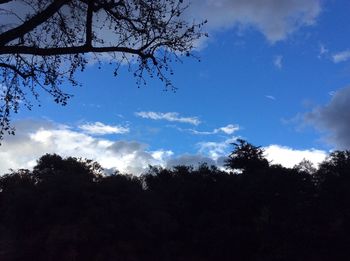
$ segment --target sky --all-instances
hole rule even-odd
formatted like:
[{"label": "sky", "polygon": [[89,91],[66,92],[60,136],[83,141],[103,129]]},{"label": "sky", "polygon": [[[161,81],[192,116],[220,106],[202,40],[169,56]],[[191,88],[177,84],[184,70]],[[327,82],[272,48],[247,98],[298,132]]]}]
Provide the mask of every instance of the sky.
[{"label": "sky", "polygon": [[35,102],[32,110],[21,109],[12,119],[16,129],[16,136],[6,136],[0,148],[0,174],[12,169],[33,167],[40,156],[46,153],[57,153],[63,156],[74,156],[97,160],[108,171],[118,170],[138,175],[146,171],[149,165],[168,167],[180,164],[196,165],[205,162],[222,166],[225,158],[233,148],[231,144],[239,137],[264,148],[266,157],[273,163],[291,167],[305,158],[317,165],[332,151],[339,149],[350,149],[350,32],[349,1],[343,0],[193,0],[184,17],[188,19],[208,20],[205,29],[210,36],[197,42],[195,53],[201,59],[183,59],[182,63],[171,63],[174,73],[171,79],[177,91],[166,90],[162,82],[150,78],[145,86],[138,88],[132,75],[123,65],[117,77],[113,77],[113,67],[105,63],[100,69],[98,64],[90,64],[84,72],[77,74],[77,78],[82,85],[77,87],[64,86],[65,90],[74,96],[65,107],[54,103],[51,96],[40,95],[40,104]]}]

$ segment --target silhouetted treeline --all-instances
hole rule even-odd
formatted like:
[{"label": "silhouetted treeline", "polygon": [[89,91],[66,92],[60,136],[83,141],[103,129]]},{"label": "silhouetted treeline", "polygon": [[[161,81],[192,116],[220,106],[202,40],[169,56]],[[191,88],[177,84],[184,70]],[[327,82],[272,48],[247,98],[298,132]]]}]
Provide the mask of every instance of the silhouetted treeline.
[{"label": "silhouetted treeline", "polygon": [[105,176],[98,164],[92,161],[69,158],[64,159],[57,155],[46,155],[39,159],[33,170],[17,170],[0,178],[0,261],[21,260],[55,261],[70,260],[131,260],[228,260],[249,261],[305,260],[309,261],[336,260],[350,260],[350,151],[335,151],[315,170],[307,160],[292,169],[270,164],[264,157],[262,150],[244,141],[239,141],[225,163],[231,172],[222,171],[213,166],[202,165],[197,169],[183,166],[167,169],[153,167],[142,177],[118,174]]}]

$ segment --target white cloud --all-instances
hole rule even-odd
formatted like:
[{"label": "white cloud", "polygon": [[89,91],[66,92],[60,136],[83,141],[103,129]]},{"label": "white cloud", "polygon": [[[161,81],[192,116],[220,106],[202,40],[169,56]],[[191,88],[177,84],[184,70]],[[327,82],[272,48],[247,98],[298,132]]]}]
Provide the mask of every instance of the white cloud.
[{"label": "white cloud", "polygon": [[276,100],[276,98],[274,96],[270,95],[265,95],[265,97],[271,100]]},{"label": "white cloud", "polygon": [[210,135],[215,134],[214,131],[198,131],[194,129],[185,129],[177,128],[181,131],[187,131],[193,134],[198,135]]},{"label": "white cloud", "polygon": [[11,168],[15,169],[20,168],[30,168],[34,166],[37,159],[47,153],[56,153],[65,156],[72,156],[86,158],[96,160],[106,169],[117,169],[123,172],[139,174],[146,170],[149,165],[158,165],[165,166],[167,160],[173,153],[168,150],[149,150],[147,145],[134,141],[124,141],[118,140],[116,141],[105,139],[96,138],[85,133],[78,132],[63,126],[47,122],[26,121],[16,122],[17,128],[16,136],[6,136],[0,148],[0,174],[4,174]]},{"label": "white cloud", "polygon": [[239,130],[239,126],[237,125],[229,124],[229,125],[216,129],[213,131],[217,133],[220,132],[220,131],[226,133],[224,134],[229,134],[229,135],[234,133],[234,132]]},{"label": "white cloud", "polygon": [[178,130],[183,131],[187,131],[193,134],[198,135],[212,135],[222,133],[230,135],[239,130],[239,125],[232,124],[228,124],[228,125],[223,127],[217,128],[212,131],[200,131],[193,129],[185,129],[177,128]]},{"label": "white cloud", "polygon": [[332,56],[334,64],[335,63],[337,63],[344,62],[350,59],[350,50],[347,50],[337,53]]},{"label": "white cloud", "polygon": [[331,91],[327,93],[331,96],[334,96],[336,93],[336,91]]},{"label": "white cloud", "polygon": [[275,145],[270,145],[264,148],[265,152],[266,158],[274,164],[280,164],[285,167],[291,168],[305,159],[310,161],[316,166],[324,160],[327,156],[327,152],[320,150],[313,149],[303,150],[298,150],[290,148],[285,146]]},{"label": "white cloud", "polygon": [[197,144],[199,147],[199,154],[206,155],[214,160],[216,160],[221,157],[229,155],[228,154],[228,148],[230,147],[231,143],[235,142],[237,139],[236,137],[232,137],[230,138],[225,140],[221,142],[215,142],[211,141],[207,142],[201,142]]},{"label": "white cloud", "polygon": [[155,120],[167,120],[165,121],[175,122],[186,123],[194,125],[198,125],[201,123],[198,117],[183,117],[178,114],[180,113],[174,112],[168,112],[164,113],[160,112],[154,112],[150,111],[146,112],[147,111],[144,111],[140,112],[136,112],[135,115],[143,118]]},{"label": "white cloud", "polygon": [[291,34],[300,28],[305,26],[309,26],[315,24],[317,18],[321,11],[321,1],[319,0],[265,0],[192,0],[188,16],[197,18],[199,20],[208,19],[208,31],[215,31],[223,29],[236,28],[241,32],[248,28],[253,28],[259,31],[266,37],[269,42],[274,43],[285,39]]},{"label": "white cloud", "polygon": [[318,58],[320,59],[327,54],[328,54],[329,50],[326,48],[324,44],[320,44],[319,49],[319,53]]},{"label": "white cloud", "polygon": [[[304,159],[309,160],[317,166],[321,162],[325,159],[327,155],[327,151],[318,150],[314,149],[298,150],[288,147],[279,145],[270,145],[263,148],[265,152],[265,157],[273,164],[280,164],[285,167],[291,168],[295,165],[299,163]],[[236,136],[221,142],[203,142],[199,143],[199,151],[198,151],[200,155],[206,155],[213,160],[217,162],[219,161],[223,162],[223,160],[230,152],[233,148],[231,144],[237,140]],[[221,166],[223,165],[221,162]]]},{"label": "white cloud", "polygon": [[283,56],[281,55],[277,55],[279,56],[275,56],[273,63],[275,66],[276,67],[279,69],[281,69],[283,65],[282,63],[283,61]]},{"label": "white cloud", "polygon": [[104,124],[100,122],[97,122],[93,123],[87,123],[79,126],[77,127],[85,132],[85,133],[93,135],[97,135],[116,134],[124,134],[129,132],[129,128],[116,125],[114,126]]},{"label": "white cloud", "polygon": [[[170,150],[159,149],[155,150],[150,150],[147,144],[141,143],[137,141],[115,140],[94,137],[88,134],[77,131],[64,125],[59,125],[52,122],[24,121],[15,122],[17,131],[15,136],[7,136],[0,147],[0,175],[8,172],[9,168],[31,168],[36,164],[36,160],[46,153],[56,153],[65,157],[72,156],[92,159],[97,161],[109,172],[115,170],[119,170],[124,173],[130,173],[138,175],[147,170],[149,165],[157,165],[165,167],[170,167],[176,165],[191,165],[196,166],[201,163],[215,164],[222,168],[224,160],[232,148],[231,143],[236,142],[236,137],[232,137],[220,142],[210,141],[205,141],[197,144],[199,148],[197,154],[185,154],[177,156]],[[264,148],[267,158],[274,163],[278,163],[288,167],[292,167],[303,159],[307,159],[317,164],[326,158],[327,152],[313,149],[307,150],[298,150],[278,145],[271,145]]]}]

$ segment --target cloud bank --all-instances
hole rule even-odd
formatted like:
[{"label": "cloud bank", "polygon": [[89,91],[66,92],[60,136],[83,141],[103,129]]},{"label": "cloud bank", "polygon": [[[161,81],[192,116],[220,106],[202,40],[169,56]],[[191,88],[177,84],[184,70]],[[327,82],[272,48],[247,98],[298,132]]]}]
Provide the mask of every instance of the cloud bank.
[{"label": "cloud bank", "polygon": [[147,145],[136,141],[112,140],[96,138],[86,133],[75,131],[66,126],[46,122],[26,121],[16,122],[17,131],[15,136],[10,136],[6,137],[0,149],[0,174],[7,173],[9,168],[30,168],[34,166],[38,158],[47,153],[56,153],[65,156],[72,156],[86,158],[96,160],[105,168],[111,171],[117,169],[123,172],[135,174],[140,174],[148,168],[148,165],[158,165],[165,166],[168,157],[172,156],[172,152],[167,150],[149,150]]},{"label": "cloud bank", "polygon": [[[196,167],[201,163],[214,164],[223,169],[225,159],[232,149],[231,143],[236,141],[236,137],[232,136],[222,141],[217,142],[213,141],[204,141],[197,144],[198,151],[193,154],[174,155],[173,151],[166,149],[159,149],[151,150],[148,145],[141,142],[129,140],[115,140],[93,136],[85,132],[80,131],[68,126],[46,121],[21,120],[15,123],[17,131],[15,136],[6,136],[0,148],[0,175],[7,173],[10,168],[14,169],[23,168],[31,169],[36,164],[36,160],[46,153],[56,153],[64,157],[71,156],[92,159],[98,161],[108,174],[118,170],[124,173],[130,173],[136,175],[142,174],[147,170],[149,165],[153,165],[165,167],[172,167],[176,165],[191,165]],[[311,160],[316,165],[326,156],[326,152],[317,150],[294,150],[290,148],[277,145],[272,145],[265,148],[267,158],[274,163],[278,163],[287,167],[291,167],[298,163],[304,158]],[[231,133],[231,128],[228,128],[228,132]]]},{"label": "cloud bank", "polygon": [[271,44],[279,41],[284,40],[290,35],[301,27],[308,26],[315,24],[318,17],[321,11],[321,1],[319,0],[266,0],[195,0],[191,2],[191,6],[189,11],[190,15],[195,17],[200,20],[208,19],[208,29],[211,31],[233,28],[243,31],[247,28],[253,28],[261,32]]},{"label": "cloud bank", "polygon": [[[265,157],[273,164],[281,164],[282,166],[290,168],[301,162],[304,159],[309,160],[316,166],[326,158],[328,152],[321,150],[311,149],[301,150],[297,150],[286,146],[276,145],[270,145],[262,148],[265,152]],[[223,162],[224,158],[230,153],[233,148],[231,144],[235,142],[237,138],[236,137],[232,137],[221,142],[205,142],[199,143],[199,151],[201,155],[206,155],[210,158],[219,162]]]},{"label": "cloud bank", "polygon": [[326,158],[327,154],[325,151],[313,149],[305,150],[296,150],[285,146],[275,145],[271,145],[264,148],[266,157],[272,164],[280,164],[286,167],[291,168],[302,161],[304,159],[311,161],[316,167]]},{"label": "cloud bank", "polygon": [[304,116],[304,120],[307,124],[311,125],[321,132],[325,133],[325,137],[326,141],[334,146],[338,149],[350,149],[350,87],[346,87],[337,91],[332,95],[329,103],[325,105],[316,107],[312,111],[305,114]]}]

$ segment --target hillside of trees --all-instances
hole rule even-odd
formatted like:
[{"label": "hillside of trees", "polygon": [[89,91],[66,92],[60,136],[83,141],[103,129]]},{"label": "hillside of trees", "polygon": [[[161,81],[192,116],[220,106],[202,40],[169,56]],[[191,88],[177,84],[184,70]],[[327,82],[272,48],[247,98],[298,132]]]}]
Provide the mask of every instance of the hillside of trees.
[{"label": "hillside of trees", "polygon": [[202,165],[197,168],[178,166],[171,169],[151,167],[148,172],[139,177],[124,174],[104,175],[102,169],[96,162],[47,154],[40,158],[33,170],[17,170],[0,177],[0,261],[24,260],[52,261],[73,260],[131,260],[199,260],[203,261],[216,260],[262,261],[295,260],[319,261],[326,260],[347,260],[350,255],[350,151],[335,151],[316,169],[306,161],[292,168],[273,165],[265,159],[262,150],[244,141],[238,141],[226,162],[228,172],[213,166]]}]

